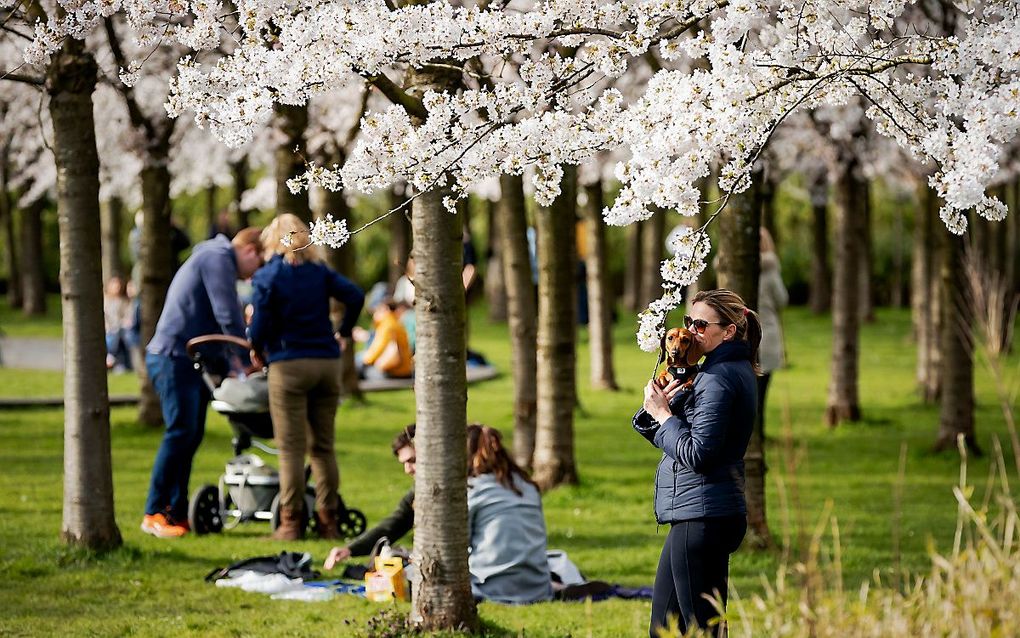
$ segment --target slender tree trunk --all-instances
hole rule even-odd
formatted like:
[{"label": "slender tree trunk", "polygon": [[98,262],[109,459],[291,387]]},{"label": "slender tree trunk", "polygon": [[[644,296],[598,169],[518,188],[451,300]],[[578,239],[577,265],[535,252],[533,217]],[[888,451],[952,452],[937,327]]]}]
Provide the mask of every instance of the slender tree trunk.
[{"label": "slender tree trunk", "polygon": [[[7,303],[10,308],[21,308],[23,303],[21,278],[18,257],[17,240],[15,235],[14,212],[14,204],[8,183],[8,167],[5,156],[0,162],[0,222],[3,226],[4,232],[5,264],[8,275],[7,286]],[[4,155],[8,152],[4,149]]]},{"label": "slender tree trunk", "polygon": [[576,253],[576,166],[565,166],[561,185],[561,193],[549,207],[539,207],[536,217],[539,279],[537,350],[537,415],[533,478],[544,491],[562,484],[577,484],[578,478],[574,455],[573,412],[576,401],[575,373],[576,367],[576,299],[575,293]]},{"label": "slender tree trunk", "polygon": [[859,237],[867,188],[866,184],[856,173],[858,166],[855,158],[843,166],[836,185],[836,246],[832,308],[833,320],[833,337],[832,370],[826,409],[826,422],[831,428],[844,421],[858,421],[860,417],[858,387],[860,310],[859,303],[860,286],[858,280],[861,272]]},{"label": "slender tree trunk", "polygon": [[627,310],[633,312],[638,312],[641,308],[643,264],[642,246],[643,244],[642,235],[645,224],[641,223],[632,223],[627,228],[627,249],[625,263],[624,292],[623,290],[624,305]]},{"label": "slender tree trunk", "polygon": [[216,200],[217,188],[215,185],[209,185],[204,189],[205,219],[206,222],[204,232],[207,233],[216,227],[218,213]]},{"label": "slender tree trunk", "polygon": [[[152,338],[166,299],[167,292],[172,278],[175,257],[168,239],[171,235],[171,214],[169,194],[170,178],[167,161],[168,147],[157,147],[152,149],[141,172],[143,217],[141,236],[141,343],[143,348]],[[160,426],[163,422],[159,398],[147,375],[146,366],[142,365],[137,372],[142,383],[139,404],[139,422],[151,426]]]},{"label": "slender tree trunk", "polygon": [[486,254],[488,255],[484,282],[489,314],[489,321],[497,323],[506,322],[508,317],[506,282],[504,274],[502,242],[499,235],[499,226],[496,221],[497,212],[497,204],[486,199],[485,203],[488,220],[488,238]]},{"label": "slender tree trunk", "polygon": [[243,157],[237,161],[230,164],[230,169],[233,185],[233,203],[237,219],[238,229],[242,229],[250,226],[249,217],[249,211],[244,210],[241,205],[242,194],[248,189],[248,176],[249,170],[247,157]]},{"label": "slender tree trunk", "polygon": [[603,200],[603,190],[601,180],[586,186],[587,204],[585,211],[588,254],[586,260],[587,288],[589,311],[590,380],[593,388],[617,391],[613,359],[613,335],[612,312],[613,296],[609,288],[606,255],[605,223],[602,216]]},{"label": "slender tree trunk", "polygon": [[536,374],[536,310],[535,287],[532,280],[527,234],[527,221],[522,176],[505,176],[500,177],[502,195],[497,205],[496,222],[499,226],[499,235],[506,288],[514,386],[514,424],[513,451],[516,462],[522,467],[531,469],[535,447],[537,398]]},{"label": "slender tree trunk", "polygon": [[771,170],[766,166],[762,173],[762,177],[757,188],[757,196],[761,202],[761,224],[770,234],[775,244],[777,253],[781,242],[779,221],[775,204],[777,187],[775,171]]},{"label": "slender tree trunk", "polygon": [[963,435],[968,448],[976,454],[981,454],[975,435],[974,410],[974,368],[973,363],[974,337],[972,325],[974,318],[972,309],[967,306],[963,293],[967,286],[963,263],[966,239],[939,228],[941,255],[939,267],[939,279],[943,294],[941,337],[943,358],[941,364],[941,375],[949,391],[942,393],[940,407],[940,423],[934,446],[935,451],[955,449],[957,436]]},{"label": "slender tree trunk", "polygon": [[1009,208],[1010,212],[1006,219],[1007,229],[1006,272],[1007,280],[1010,284],[1008,289],[1020,295],[1020,178],[1011,181],[1010,187]]},{"label": "slender tree trunk", "polygon": [[123,543],[114,516],[109,410],[105,357],[99,212],[99,164],[96,146],[92,97],[97,77],[97,66],[81,41],[66,37],[59,52],[53,55],[46,73],[53,132],[53,149],[57,171],[57,201],[60,244],[64,372],[64,481],[62,539],[69,544],[99,551],[116,547]]},{"label": "slender tree trunk", "polygon": [[[350,211],[342,191],[331,191],[319,188],[314,188],[311,195],[312,209],[317,217],[323,218],[326,214],[330,214],[337,220],[347,219],[349,228],[351,220]],[[341,391],[343,395],[360,401],[365,399],[359,383],[353,348],[345,348],[341,354]],[[323,248],[330,265],[334,270],[352,280],[356,278],[355,242],[349,241],[339,249]],[[334,300],[331,304],[331,312],[334,326],[338,326],[345,311],[344,306]],[[319,158],[328,165],[343,162],[338,156]]]},{"label": "slender tree trunk", "polygon": [[892,267],[889,304],[894,308],[904,308],[904,239],[905,235],[904,224],[904,209],[910,204],[902,198],[897,198],[893,221],[893,230],[894,234],[892,250]]},{"label": "slender tree trunk", "polygon": [[[438,188],[423,194],[412,203],[412,239],[415,249],[415,302],[417,329],[415,364],[416,425],[415,528],[413,558],[421,578],[413,594],[411,620],[426,631],[454,629],[472,631],[478,627],[477,609],[471,593],[467,560],[469,541],[466,490],[466,307],[463,283],[462,216],[448,214],[441,202],[452,193],[448,188]],[[412,69],[405,80],[417,97],[426,90],[447,91],[457,88],[459,77],[447,71]]]},{"label": "slender tree trunk", "polygon": [[640,223],[643,227],[641,239],[642,240],[641,251],[642,266],[640,304],[641,309],[662,296],[663,292],[660,268],[665,249],[665,231],[666,211],[658,210],[647,220]]},{"label": "slender tree trunk", "polygon": [[860,270],[858,277],[859,292],[858,297],[860,319],[862,323],[870,323],[875,321],[874,306],[874,292],[872,288],[872,271],[873,253],[871,231],[872,206],[870,182],[862,180],[861,185],[863,189],[862,198],[861,218],[856,227],[859,245],[859,255],[858,266]]},{"label": "slender tree trunk", "polygon": [[304,135],[308,125],[308,105],[299,106],[276,104],[274,108],[274,124],[279,140],[274,150],[276,189],[276,214],[292,213],[308,223],[312,219],[307,188],[295,193],[291,192],[286,183],[291,178],[305,173],[306,148]]},{"label": "slender tree trunk", "polygon": [[412,619],[428,630],[475,626],[477,622],[475,605],[471,594],[467,564],[468,539],[466,489],[466,398],[464,318],[465,308],[462,280],[461,217],[447,213],[441,201],[450,191],[438,190],[421,195],[413,204],[412,226],[416,253],[416,317],[417,323],[415,391],[417,397],[415,446],[417,455],[414,555],[422,580],[415,593]]},{"label": "slender tree trunk", "polygon": [[109,280],[113,275],[124,279],[126,271],[121,255],[123,216],[123,201],[117,197],[113,197],[101,205],[102,263],[103,281]]},{"label": "slender tree trunk", "polygon": [[26,316],[41,316],[46,314],[47,308],[45,273],[43,262],[42,215],[46,204],[45,199],[41,198],[21,208],[21,221],[20,225],[22,300],[22,309]]},{"label": "slender tree trunk", "polygon": [[[759,186],[761,176],[757,175],[754,185],[746,192],[731,199],[730,210],[724,212],[720,218],[717,274],[719,287],[728,289],[740,295],[749,307],[758,308],[758,281],[760,273],[760,238],[759,231],[763,206],[762,190]],[[766,471],[763,420],[757,420],[744,456],[745,470],[745,493],[750,546],[760,549],[769,547],[773,543],[766,516],[765,483]]]},{"label": "slender tree trunk", "polygon": [[[405,208],[391,215],[388,222],[390,231],[388,250],[388,290],[392,291],[398,279],[405,274],[408,260],[411,250],[411,222],[410,218],[411,209]],[[394,209],[406,200],[401,190],[394,188],[390,190],[390,210]]]},{"label": "slender tree trunk", "polygon": [[937,218],[938,203],[932,190],[925,184],[919,191],[919,200],[915,218],[912,271],[911,301],[914,332],[917,344],[917,360],[916,377],[921,398],[925,404],[933,404],[939,399],[941,390],[941,322],[942,286],[938,284],[938,266],[936,260],[936,226],[941,225]]},{"label": "slender tree trunk", "polygon": [[813,314],[824,314],[830,310],[832,298],[832,274],[829,263],[828,224],[827,220],[828,184],[826,174],[822,172],[810,183],[810,195],[813,221],[812,238],[811,284],[809,295],[809,305]]}]

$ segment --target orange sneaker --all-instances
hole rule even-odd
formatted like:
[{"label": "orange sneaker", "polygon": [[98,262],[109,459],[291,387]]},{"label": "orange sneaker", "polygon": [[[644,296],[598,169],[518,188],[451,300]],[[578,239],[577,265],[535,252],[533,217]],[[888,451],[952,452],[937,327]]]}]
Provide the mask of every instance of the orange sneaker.
[{"label": "orange sneaker", "polygon": [[143,532],[161,538],[180,538],[190,531],[184,525],[175,524],[161,513],[150,515],[145,515],[140,527]]}]

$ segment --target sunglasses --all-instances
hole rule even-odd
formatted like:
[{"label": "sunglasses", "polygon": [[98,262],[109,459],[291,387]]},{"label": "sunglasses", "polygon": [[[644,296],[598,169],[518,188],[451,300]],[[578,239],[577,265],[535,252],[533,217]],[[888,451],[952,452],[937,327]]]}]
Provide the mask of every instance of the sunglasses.
[{"label": "sunglasses", "polygon": [[724,325],[724,322],[712,322],[701,319],[694,319],[688,315],[685,315],[683,319],[684,325],[687,329],[692,329],[699,334],[704,334],[709,325]]}]

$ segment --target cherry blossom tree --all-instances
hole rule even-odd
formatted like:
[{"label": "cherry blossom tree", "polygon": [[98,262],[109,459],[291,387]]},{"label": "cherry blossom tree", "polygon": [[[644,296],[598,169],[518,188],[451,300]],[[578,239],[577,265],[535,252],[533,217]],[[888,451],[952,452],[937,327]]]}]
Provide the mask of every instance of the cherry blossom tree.
[{"label": "cherry blossom tree", "polygon": [[[48,97],[46,104],[52,130],[52,150],[55,165],[61,272],[64,372],[64,463],[62,537],[66,543],[99,551],[119,546],[122,541],[114,516],[108,391],[105,370],[99,217],[99,164],[96,146],[92,96],[98,76],[97,64],[81,40],[64,37],[41,67],[6,69],[1,78],[44,87]],[[20,37],[28,36],[30,24],[45,24],[48,16],[58,21],[68,18],[62,8],[37,3],[5,7],[5,32]]]},{"label": "cherry blossom tree", "polygon": [[[953,233],[963,233],[970,209],[989,219],[1002,219],[1007,208],[986,191],[1006,144],[1020,127],[1017,108],[1020,17],[1014,0],[914,4],[905,0],[691,0],[682,2],[497,0],[473,5],[366,0],[341,3],[325,1],[241,0],[229,11],[219,1],[65,0],[68,16],[39,25],[27,58],[39,64],[60,47],[65,36],[84,37],[106,16],[121,10],[150,41],[165,36],[198,51],[215,49],[229,38],[229,52],[208,65],[195,56],[183,57],[172,80],[166,109],[173,117],[189,113],[227,144],[243,144],[281,105],[298,106],[355,76],[363,77],[393,103],[362,118],[362,140],[341,170],[313,165],[305,175],[309,184],[371,192],[403,179],[415,189],[414,245],[427,246],[429,272],[420,274],[418,295],[435,304],[436,317],[453,318],[463,302],[444,303],[435,295],[453,281],[452,222],[442,217],[473,185],[503,173],[520,174],[531,167],[537,203],[548,206],[557,198],[565,164],[578,164],[605,150],[624,148],[630,156],[616,166],[621,193],[603,213],[608,224],[642,222],[661,208],[695,217],[702,201],[697,184],[719,165],[720,207],[751,185],[751,169],[777,127],[792,113],[862,96],[877,131],[937,167],[928,180],[944,202],[939,215]],[[450,376],[445,387],[417,387],[426,404],[445,396],[452,403],[447,430],[425,428],[417,482],[424,511],[460,516],[454,486],[461,474],[432,474],[462,458],[449,446],[462,430],[461,376]],[[661,265],[665,293],[642,314],[637,341],[647,351],[656,349],[666,313],[681,303],[681,289],[697,280],[711,248],[702,228],[675,236],[674,254]],[[415,607],[419,618],[439,609],[440,625],[474,624],[473,606],[463,604],[462,581],[450,579],[457,538],[420,543],[415,544],[427,567]],[[625,75],[632,62],[653,50],[665,61],[693,59],[690,70],[664,68],[651,77],[640,97],[631,100],[601,80]],[[419,337],[429,373],[463,375],[463,336],[428,330]],[[350,237],[346,224],[316,225],[315,239],[337,243]],[[953,32],[924,14],[933,5],[953,18]]]}]

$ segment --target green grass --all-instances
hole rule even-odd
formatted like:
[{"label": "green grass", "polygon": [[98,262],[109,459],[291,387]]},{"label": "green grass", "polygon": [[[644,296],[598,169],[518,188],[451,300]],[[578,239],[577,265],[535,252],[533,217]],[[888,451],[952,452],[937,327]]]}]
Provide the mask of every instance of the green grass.
[{"label": "green grass", "polygon": [[[116,408],[112,414],[116,509],[125,547],[102,557],[87,557],[60,546],[62,417],[60,410],[0,411],[0,569],[6,576],[0,586],[0,635],[157,635],[357,635],[380,607],[349,596],[319,604],[271,601],[265,596],[215,588],[201,581],[207,571],[242,557],[273,553],[287,548],[308,550],[320,561],[330,545],[317,540],[285,545],[261,539],[268,528],[254,523],[219,535],[161,542],[138,531],[151,464],[161,433],[136,424],[132,408]],[[909,340],[909,317],[904,311],[880,311],[877,322],[862,329],[861,398],[865,421],[830,430],[822,423],[829,363],[830,322],[794,308],[785,317],[790,367],[774,374],[767,417],[769,474],[768,513],[775,536],[795,538],[798,520],[811,527],[829,500],[840,525],[843,570],[848,589],[880,572],[886,583],[893,572],[893,496],[901,444],[907,443],[906,479],[902,487],[901,564],[915,572],[928,571],[927,541],[945,549],[955,531],[956,509],[951,490],[959,475],[956,455],[930,455],[938,420],[938,408],[920,404],[914,393],[915,350]],[[658,453],[630,429],[630,420],[654,359],[636,349],[629,320],[617,328],[617,373],[623,388],[619,393],[592,392],[587,385],[587,350],[582,346],[578,364],[580,400],[575,426],[581,485],[557,489],[544,497],[550,548],[564,548],[589,577],[633,586],[651,584],[666,528],[656,526],[652,514],[652,482]],[[338,416],[337,445],[345,499],[375,521],[387,513],[410,484],[387,449],[394,431],[415,418],[412,393],[371,394],[367,403],[343,405]],[[484,604],[479,608],[490,635],[565,636],[635,636],[644,633],[650,606],[643,602],[612,601],[590,605],[555,603],[513,608]],[[468,417],[508,430],[512,422],[512,383],[508,375],[469,388]],[[208,431],[193,468],[193,484],[215,481],[229,455],[229,429],[221,417],[210,411]],[[761,589],[761,578],[773,579],[781,552],[758,553],[742,550],[731,560],[732,589],[744,596]],[[993,435],[1005,439],[1005,427],[988,376],[978,367],[978,442],[990,452]],[[472,345],[508,372],[510,355],[505,326],[492,326],[478,313],[471,324]],[[5,372],[0,378],[3,394],[29,394],[36,386],[59,390],[59,374]],[[970,474],[979,485],[988,471],[987,458],[971,462]],[[786,448],[794,449],[795,474],[788,472]],[[790,439],[784,439],[783,410],[788,411]],[[1007,367],[1015,381],[1018,359],[1015,354]],[[781,500],[780,480],[787,487]]]},{"label": "green grass", "polygon": [[4,300],[0,305],[0,326],[1,336],[14,337],[45,337],[60,338],[62,330],[61,323],[61,303],[59,294],[49,294],[47,298],[47,311],[43,316],[35,317],[27,317],[19,310],[10,308]]}]

